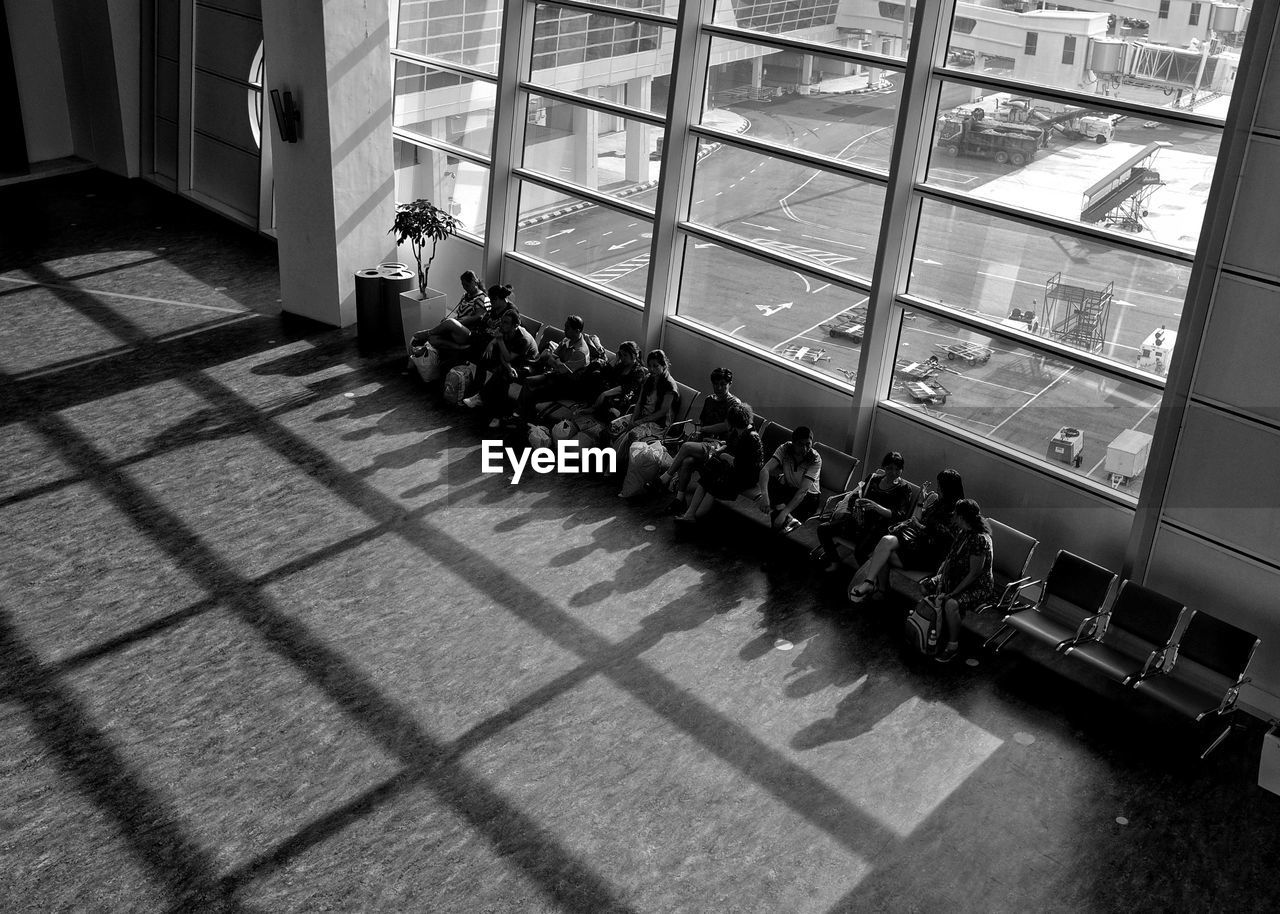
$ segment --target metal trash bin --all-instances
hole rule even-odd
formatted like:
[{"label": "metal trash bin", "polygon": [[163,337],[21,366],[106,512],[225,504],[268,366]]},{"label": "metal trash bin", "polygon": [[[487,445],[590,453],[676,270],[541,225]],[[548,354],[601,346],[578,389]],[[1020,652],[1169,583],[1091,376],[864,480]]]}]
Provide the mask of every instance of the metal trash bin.
[{"label": "metal trash bin", "polygon": [[382,275],[378,268],[362,269],[355,273],[355,283],[357,322],[357,340],[359,348],[366,351],[376,349],[382,345],[383,329],[385,322],[382,316],[382,306],[381,297]]}]

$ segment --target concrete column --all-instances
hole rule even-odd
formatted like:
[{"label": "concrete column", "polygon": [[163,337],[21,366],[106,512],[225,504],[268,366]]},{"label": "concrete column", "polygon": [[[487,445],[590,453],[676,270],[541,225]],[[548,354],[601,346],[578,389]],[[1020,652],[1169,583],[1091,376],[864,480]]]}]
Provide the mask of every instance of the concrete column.
[{"label": "concrete column", "polygon": [[573,181],[590,189],[598,189],[598,164],[599,114],[596,110],[574,105],[572,109],[573,161]]},{"label": "concrete column", "polygon": [[751,65],[751,78],[750,85],[753,89],[762,87],[764,72],[764,59],[761,57],[752,58]]},{"label": "concrete column", "polygon": [[383,2],[353,4],[340,0],[273,0],[262,4],[267,87],[291,92],[302,116],[298,143],[283,144],[273,117],[264,118],[264,134],[271,137],[275,179],[278,246],[283,310],[335,326],[347,326],[355,321],[354,272],[394,257],[396,250],[388,231],[394,212],[388,5]]},{"label": "concrete column", "polygon": [[802,60],[799,84],[802,86],[807,87],[813,83],[813,71],[814,57],[810,54],[804,54]]},{"label": "concrete column", "polygon": [[[625,158],[625,179],[632,183],[646,183],[649,179],[649,171],[652,130],[651,125],[636,119],[626,119]],[[649,110],[651,101],[652,76],[643,76],[626,81],[626,104],[632,107]]]}]

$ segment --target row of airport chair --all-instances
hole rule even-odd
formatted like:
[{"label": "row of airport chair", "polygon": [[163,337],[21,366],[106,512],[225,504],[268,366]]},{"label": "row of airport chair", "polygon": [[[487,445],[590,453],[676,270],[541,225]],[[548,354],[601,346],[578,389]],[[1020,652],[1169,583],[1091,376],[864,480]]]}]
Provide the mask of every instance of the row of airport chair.
[{"label": "row of airport chair", "polygon": [[1255,635],[1201,610],[1190,610],[1180,602],[1126,579],[1108,607],[1107,600],[1118,578],[1114,572],[1064,550],[1059,552],[1045,580],[1035,602],[1013,606],[986,644],[997,652],[1020,633],[1052,647],[1057,653],[1082,662],[1121,685],[1148,696],[1198,724],[1209,720],[1227,721],[1226,726],[1201,753],[1202,760],[1229,735],[1240,688],[1250,680],[1247,671],[1261,640]]}]

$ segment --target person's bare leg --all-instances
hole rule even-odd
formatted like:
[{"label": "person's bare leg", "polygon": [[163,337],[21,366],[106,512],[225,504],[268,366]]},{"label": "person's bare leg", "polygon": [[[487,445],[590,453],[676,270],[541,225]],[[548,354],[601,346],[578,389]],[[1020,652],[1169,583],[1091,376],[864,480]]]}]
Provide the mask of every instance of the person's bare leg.
[{"label": "person's bare leg", "polygon": [[865,566],[865,570],[861,576],[862,580],[851,593],[857,596],[867,597],[876,590],[887,591],[888,581],[889,563],[899,545],[898,539],[891,535],[886,535],[879,540]]}]

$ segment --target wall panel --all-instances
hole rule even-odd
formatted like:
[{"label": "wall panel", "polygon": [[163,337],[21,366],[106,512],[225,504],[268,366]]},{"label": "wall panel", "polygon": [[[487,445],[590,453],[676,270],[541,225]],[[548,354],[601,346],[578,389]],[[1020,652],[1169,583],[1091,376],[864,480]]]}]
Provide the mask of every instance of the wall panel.
[{"label": "wall panel", "polygon": [[[1280,262],[1276,256],[1276,238],[1280,236],[1280,208],[1276,207],[1273,193],[1240,193],[1236,201],[1224,253],[1224,263],[1270,276],[1280,277]],[[1272,186],[1274,176],[1280,173],[1280,142],[1265,140],[1255,137],[1250,143],[1245,163],[1242,184],[1245,188],[1266,188]]]},{"label": "wall panel", "polygon": [[1194,386],[1197,395],[1210,398],[1257,417],[1280,423],[1280,386],[1277,382],[1276,359],[1276,340],[1280,339],[1280,288],[1224,275],[1219,281],[1202,341]]}]

